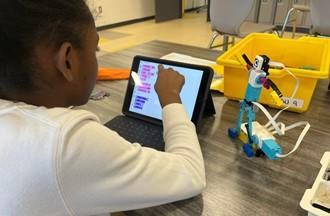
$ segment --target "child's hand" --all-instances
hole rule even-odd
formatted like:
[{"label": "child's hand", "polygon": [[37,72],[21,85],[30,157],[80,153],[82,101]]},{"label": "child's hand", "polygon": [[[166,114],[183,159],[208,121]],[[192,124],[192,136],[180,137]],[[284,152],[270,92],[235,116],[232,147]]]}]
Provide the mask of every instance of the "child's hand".
[{"label": "child's hand", "polygon": [[157,93],[162,107],[164,107],[169,104],[174,103],[181,103],[180,95],[179,95],[183,86],[185,81],[183,76],[171,68],[167,69],[164,69],[163,65],[159,65],[158,68],[158,77],[155,85],[155,89]]}]

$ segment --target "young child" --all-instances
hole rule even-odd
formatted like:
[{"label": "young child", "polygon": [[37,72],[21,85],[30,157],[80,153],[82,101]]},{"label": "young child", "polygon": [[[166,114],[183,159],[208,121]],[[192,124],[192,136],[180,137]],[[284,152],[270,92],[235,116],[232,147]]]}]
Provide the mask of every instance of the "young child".
[{"label": "young child", "polygon": [[184,83],[184,77],[172,70],[159,66],[159,75],[155,87],[163,109],[164,136],[166,152],[161,152],[130,143],[112,131],[100,124],[95,114],[81,110],[72,110],[65,107],[82,105],[87,102],[95,83],[97,68],[96,52],[98,41],[98,37],[92,16],[84,0],[1,0],[0,5],[0,144],[0,215],[95,215],[152,206],[187,198],[200,193],[205,186],[205,174],[203,160],[194,125],[189,120],[180,101],[179,94]]}]

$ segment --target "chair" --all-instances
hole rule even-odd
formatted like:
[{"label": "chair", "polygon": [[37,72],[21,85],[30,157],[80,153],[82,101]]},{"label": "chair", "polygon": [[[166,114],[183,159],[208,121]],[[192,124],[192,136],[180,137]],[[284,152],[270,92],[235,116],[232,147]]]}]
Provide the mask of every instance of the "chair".
[{"label": "chair", "polygon": [[311,22],[312,24],[311,30],[311,34],[316,35],[314,36],[321,35],[326,36],[330,36],[330,21],[329,23],[330,18],[330,14],[329,10],[330,6],[330,1],[328,0],[311,0],[310,3]]},{"label": "chair", "polygon": [[[223,51],[227,50],[229,44],[234,44],[236,36],[242,38],[251,33],[256,32],[271,32],[276,30],[275,25],[271,25],[249,22],[244,21],[248,16],[253,6],[254,0],[212,0],[210,3],[210,20],[212,29],[214,32],[208,47],[211,48],[218,47],[213,45],[214,41],[219,35],[223,35],[223,44],[217,46],[223,46]],[[229,42],[229,36],[232,36],[232,42]]]},{"label": "chair", "polygon": [[[199,13],[203,10],[207,10],[207,0],[204,0],[204,5],[200,7],[195,11],[198,13]],[[194,0],[193,3],[194,5]]]},{"label": "chair", "polygon": [[[310,3],[310,9],[311,21],[312,25],[310,33],[314,35],[315,36],[325,36],[330,37],[330,22],[329,24],[330,16],[329,10],[330,6],[330,1],[328,0],[311,0]],[[330,90],[330,84],[329,82],[328,90]]]},{"label": "chair", "polygon": [[[290,10],[288,12],[285,19],[282,29],[280,37],[283,37],[287,24],[292,22],[293,23],[292,30],[292,38],[294,38],[295,37],[296,27],[297,20],[298,16],[298,12],[310,12],[310,7],[307,5],[294,4]],[[295,16],[293,20],[290,20],[290,18],[292,14]]]},{"label": "chair", "polygon": [[[310,0],[310,2],[309,6],[303,5],[293,5],[293,6],[289,11],[287,15],[282,29],[281,36],[282,37],[287,24],[292,13],[295,12],[299,11],[306,12],[310,11],[311,21],[312,25],[310,29],[310,34],[317,36],[321,35],[322,36],[330,36],[330,22],[329,24],[330,16],[329,10],[330,6],[330,1],[328,0]],[[295,22],[294,24],[293,32],[293,36],[294,38],[295,26]],[[328,90],[330,90],[330,84],[329,82]]]}]

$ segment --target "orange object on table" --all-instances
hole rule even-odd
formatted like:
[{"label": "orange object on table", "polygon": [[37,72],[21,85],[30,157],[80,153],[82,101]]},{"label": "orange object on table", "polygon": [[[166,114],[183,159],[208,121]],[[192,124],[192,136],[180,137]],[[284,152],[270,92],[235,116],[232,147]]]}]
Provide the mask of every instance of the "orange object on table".
[{"label": "orange object on table", "polygon": [[130,75],[130,69],[126,69],[110,68],[99,68],[97,78],[97,80],[119,80],[128,79]]}]

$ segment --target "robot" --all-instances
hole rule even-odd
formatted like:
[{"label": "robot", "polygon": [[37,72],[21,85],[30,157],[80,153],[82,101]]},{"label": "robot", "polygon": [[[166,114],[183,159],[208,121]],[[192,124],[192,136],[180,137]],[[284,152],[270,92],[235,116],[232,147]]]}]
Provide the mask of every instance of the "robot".
[{"label": "robot", "polygon": [[[243,58],[247,64],[247,67],[249,71],[249,78],[244,100],[241,101],[239,114],[236,126],[236,128],[228,128],[228,135],[233,139],[238,138],[244,142],[243,150],[248,157],[258,156],[266,155],[269,159],[274,160],[282,153],[282,149],[276,141],[271,132],[270,132],[256,121],[255,122],[257,108],[253,102],[258,102],[263,87],[268,89],[273,88],[271,95],[277,105],[282,105],[282,101],[281,99],[282,95],[280,91],[272,81],[268,78],[269,74],[269,67],[270,59],[265,55],[257,55],[253,64],[252,64],[245,54]],[[247,122],[243,123],[244,114],[247,114]]]}]

